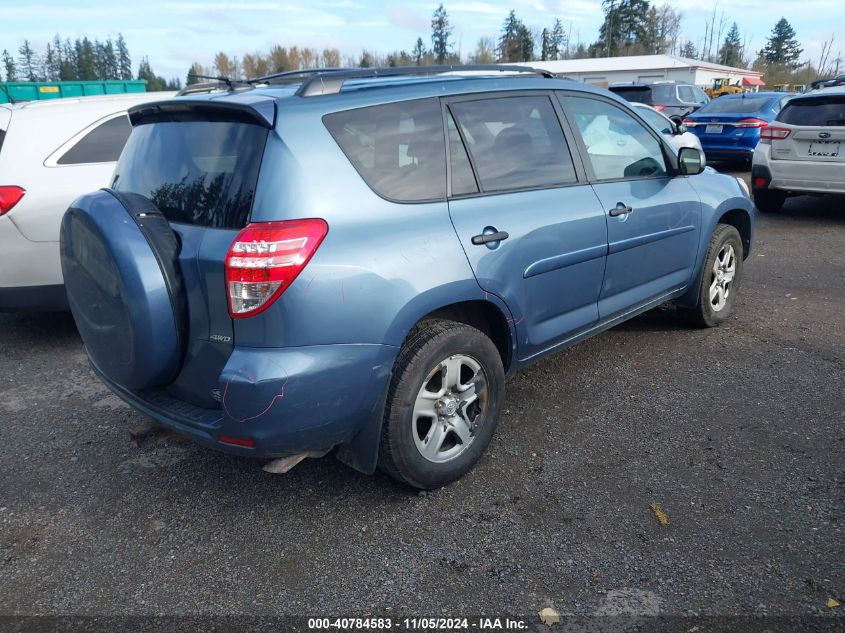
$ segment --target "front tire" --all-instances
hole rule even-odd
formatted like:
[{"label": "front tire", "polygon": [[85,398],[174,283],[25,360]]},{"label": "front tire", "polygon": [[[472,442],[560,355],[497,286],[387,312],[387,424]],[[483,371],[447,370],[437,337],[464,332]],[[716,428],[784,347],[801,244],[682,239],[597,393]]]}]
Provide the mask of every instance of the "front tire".
[{"label": "front tire", "polygon": [[396,361],[387,400],[380,447],[379,468],[398,480],[420,489],[430,489],[443,486],[461,477],[475,465],[490,442],[498,422],[504,396],[504,372],[500,355],[492,341],[480,331],[465,324],[443,320],[426,320],[417,325],[408,336]]},{"label": "front tire", "polygon": [[782,191],[776,190],[768,190],[763,189],[754,191],[753,195],[755,206],[760,212],[767,213],[775,213],[781,210],[786,198],[786,194]]},{"label": "front tire", "polygon": [[734,226],[719,223],[713,233],[698,282],[699,291],[697,305],[685,311],[688,318],[694,325],[701,327],[716,327],[729,318],[735,302],[742,274],[743,258],[743,248],[740,234]]}]

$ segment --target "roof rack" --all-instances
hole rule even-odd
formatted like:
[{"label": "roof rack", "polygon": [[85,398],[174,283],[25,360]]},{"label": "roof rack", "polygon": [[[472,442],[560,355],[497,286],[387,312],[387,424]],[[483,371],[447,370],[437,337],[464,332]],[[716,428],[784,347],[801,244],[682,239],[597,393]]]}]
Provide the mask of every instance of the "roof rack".
[{"label": "roof rack", "polygon": [[249,84],[276,83],[291,83],[299,81],[311,76],[319,74],[328,74],[336,72],[344,72],[350,69],[335,67],[323,67],[325,68],[305,69],[293,70],[274,73],[247,80]]},{"label": "roof rack", "polygon": [[554,78],[554,74],[548,71],[525,66],[497,64],[479,64],[475,65],[442,65],[347,69],[336,69],[305,71],[294,71],[290,73],[281,73],[282,76],[291,76],[295,73],[300,73],[308,77],[297,90],[296,96],[309,97],[339,93],[342,89],[345,82],[349,80],[371,78],[406,76],[422,76],[435,75],[453,72],[478,72],[490,71],[538,75],[548,78]]}]

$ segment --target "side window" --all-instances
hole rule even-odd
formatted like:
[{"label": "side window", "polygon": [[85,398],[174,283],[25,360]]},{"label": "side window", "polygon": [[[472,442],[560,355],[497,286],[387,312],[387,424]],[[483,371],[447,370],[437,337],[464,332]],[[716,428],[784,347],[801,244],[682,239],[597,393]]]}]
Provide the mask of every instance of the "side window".
[{"label": "side window", "polygon": [[696,103],[697,101],[696,96],[691,86],[683,85],[678,85],[678,96],[680,100],[686,103]]},{"label": "side window", "polygon": [[549,98],[545,96],[529,97],[505,97],[452,103],[449,107],[465,140],[479,179],[482,192],[489,192],[568,184],[577,181],[571,156],[557,116]]},{"label": "side window", "polygon": [[94,128],[58,159],[57,165],[117,162],[131,131],[131,127],[127,115],[121,115],[105,122]]},{"label": "side window", "polygon": [[451,192],[454,196],[478,193],[478,188],[469,158],[452,115],[448,112],[447,116],[450,153],[451,181]]},{"label": "side window", "polygon": [[445,199],[446,193],[446,154],[441,110],[438,99],[423,99],[337,112],[323,117],[324,124],[349,160],[367,184],[381,196],[398,202],[414,202]]},{"label": "side window", "polygon": [[666,175],[666,166],[660,143],[632,116],[620,108],[598,99],[578,97],[566,97],[565,101],[586,147],[588,156],[596,179],[603,180],[648,177],[661,177]]}]

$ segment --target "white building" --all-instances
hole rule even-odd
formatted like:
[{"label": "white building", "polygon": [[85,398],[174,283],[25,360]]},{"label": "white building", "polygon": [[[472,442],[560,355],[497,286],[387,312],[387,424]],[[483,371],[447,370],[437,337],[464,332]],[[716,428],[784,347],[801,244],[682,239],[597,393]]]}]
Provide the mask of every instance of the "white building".
[{"label": "white building", "polygon": [[563,77],[604,87],[617,82],[647,82],[661,80],[671,80],[688,82],[703,88],[711,87],[714,79],[728,77],[732,84],[739,82],[743,87],[753,90],[764,85],[759,72],[679,57],[672,55],[641,55],[636,56],[576,59],[549,61],[537,61],[524,64],[552,72]]}]

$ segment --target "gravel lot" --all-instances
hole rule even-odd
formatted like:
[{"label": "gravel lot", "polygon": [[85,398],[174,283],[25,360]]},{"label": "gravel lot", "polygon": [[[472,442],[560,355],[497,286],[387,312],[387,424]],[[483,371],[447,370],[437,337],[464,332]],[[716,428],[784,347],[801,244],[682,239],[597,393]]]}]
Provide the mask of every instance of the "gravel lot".
[{"label": "gravel lot", "polygon": [[[471,474],[447,488],[421,496],[382,475],[362,476],[330,458],[305,462],[283,477],[264,474],[256,462],[208,451],[172,438],[132,448],[127,431],[145,420],[109,393],[90,373],[69,315],[0,315],[0,420],[0,614],[210,614],[427,615],[516,614],[535,620],[545,605],[570,614],[827,615],[830,627],[845,623],[845,555],[845,200],[791,199],[780,214],[761,216],[734,318],[720,330],[693,330],[679,323],[670,309],[656,310],[541,363],[509,381],[505,415],[488,454]],[[662,528],[649,506],[658,502],[670,521]],[[827,598],[837,598],[844,606],[828,610]]]}]

